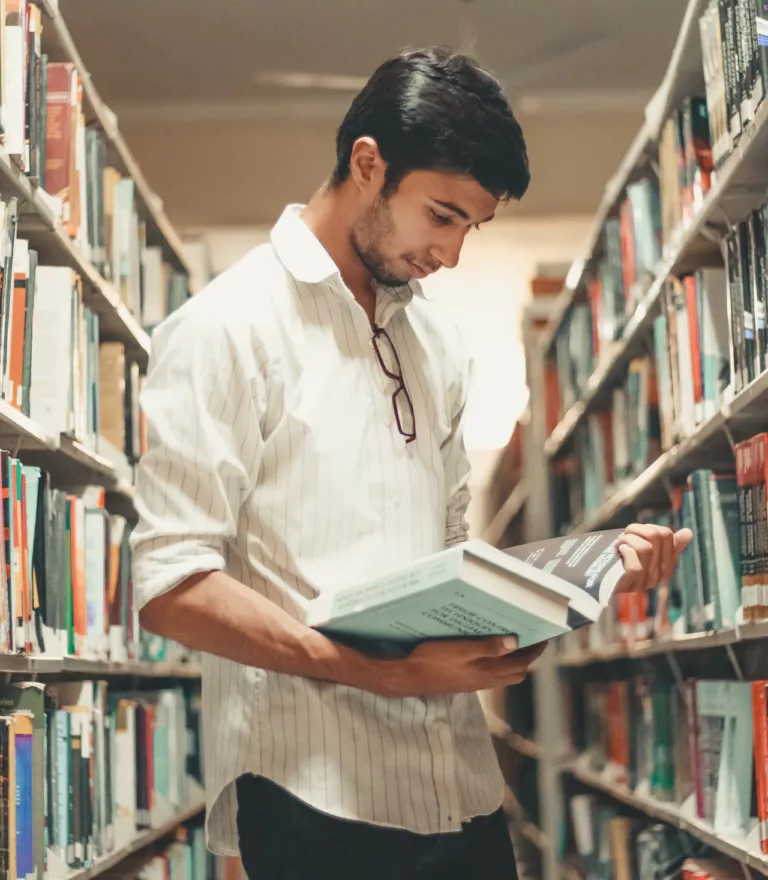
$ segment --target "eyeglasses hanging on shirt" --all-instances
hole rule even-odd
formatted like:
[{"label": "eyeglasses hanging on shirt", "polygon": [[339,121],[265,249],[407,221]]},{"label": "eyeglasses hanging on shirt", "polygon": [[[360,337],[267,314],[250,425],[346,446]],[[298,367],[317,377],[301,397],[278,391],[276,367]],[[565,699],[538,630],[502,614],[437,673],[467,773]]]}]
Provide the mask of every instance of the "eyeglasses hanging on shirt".
[{"label": "eyeglasses hanging on shirt", "polygon": [[391,397],[397,426],[400,433],[406,440],[406,444],[414,441],[416,437],[415,415],[412,401],[406,387],[402,368],[398,354],[389,336],[384,329],[374,323],[373,346],[379,363],[385,375],[396,383],[396,388]]}]

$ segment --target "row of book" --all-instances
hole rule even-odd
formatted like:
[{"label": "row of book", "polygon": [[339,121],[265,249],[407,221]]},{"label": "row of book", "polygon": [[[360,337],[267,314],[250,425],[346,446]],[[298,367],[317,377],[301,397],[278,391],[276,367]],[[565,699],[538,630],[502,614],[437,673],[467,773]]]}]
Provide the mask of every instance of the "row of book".
[{"label": "row of book", "polygon": [[105,510],[105,491],[100,487],[86,487],[75,492],[52,487],[49,475],[38,467],[26,465],[5,451],[0,451],[0,484],[2,491],[0,518],[0,652],[54,657],[75,656],[94,660],[183,662],[192,656],[182,648],[141,630],[134,605],[129,542],[132,524],[123,517]]},{"label": "row of book", "polygon": [[702,820],[718,835],[727,835],[746,841],[757,850],[768,854],[768,777],[765,770],[768,753],[768,715],[766,711],[766,682],[687,680],[679,686],[663,679],[642,675],[627,680],[570,682],[562,688],[566,707],[566,740],[578,755],[577,765],[600,775],[605,783],[676,806],[685,817]]},{"label": "row of book", "polygon": [[43,49],[45,43],[41,10],[32,0],[7,0],[0,9],[3,47],[0,105],[0,125],[4,146],[12,160],[47,194],[46,200],[60,219],[67,234],[74,239],[84,256],[118,289],[122,300],[145,327],[152,328],[188,297],[188,278],[166,262],[162,247],[147,244],[147,224],[140,218],[133,180],[122,175],[118,169],[107,164],[107,141],[99,127],[85,124],[82,80],[73,63],[50,61]]},{"label": "row of book", "polygon": [[139,402],[142,380],[137,363],[127,358],[123,344],[112,342],[100,343],[99,316],[84,304],[83,284],[78,274],[69,268],[39,265],[38,255],[25,238],[17,237],[18,203],[14,198],[8,202],[0,201],[0,398],[31,419],[55,437],[66,433],[94,451],[100,451],[102,437],[121,455],[132,461],[138,460],[144,448]]},{"label": "row of book", "polygon": [[739,865],[716,854],[686,833],[667,825],[637,818],[618,805],[605,802],[592,794],[575,794],[568,800],[573,856],[568,862],[583,880],[670,880],[675,877],[684,880],[738,880],[744,876]]},{"label": "row of book", "polygon": [[704,76],[711,131],[712,152],[715,165],[719,165],[731,152],[743,133],[753,121],[768,88],[768,15],[762,0],[710,0],[700,22]]},{"label": "row of book", "polygon": [[625,325],[645,296],[657,273],[662,255],[661,226],[658,183],[653,178],[644,178],[628,185],[624,201],[620,205],[618,215],[607,219],[601,238],[600,253],[593,276],[588,283],[588,303],[576,303],[563,321],[556,340],[557,381],[559,386],[561,415],[579,399],[595,366],[610,352],[613,344],[621,338]]},{"label": "row of book", "polygon": [[201,799],[202,783],[200,699],[195,691],[178,688],[149,691],[114,691],[101,681],[44,684],[38,683],[0,684],[0,876],[15,880],[65,876],[70,870],[90,867],[116,850],[130,844],[140,830],[155,827]]},{"label": "row of book", "polygon": [[708,107],[705,99],[698,96],[688,96],[666,122],[663,127],[658,151],[662,238],[666,250],[675,245],[680,234],[688,228],[701,207],[705,196],[712,186],[714,176]]}]

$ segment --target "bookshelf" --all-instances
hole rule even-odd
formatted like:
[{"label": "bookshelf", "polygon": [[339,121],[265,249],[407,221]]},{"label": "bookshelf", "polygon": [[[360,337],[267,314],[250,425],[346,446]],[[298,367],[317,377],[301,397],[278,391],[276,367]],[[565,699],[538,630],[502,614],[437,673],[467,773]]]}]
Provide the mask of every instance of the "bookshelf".
[{"label": "bookshelf", "polygon": [[[719,107],[703,67],[712,60],[712,44],[705,44],[711,0],[689,0],[666,74],[647,107],[644,122],[620,166],[608,182],[585,244],[574,260],[544,332],[526,341],[531,397],[529,480],[536,474],[537,488],[526,500],[526,541],[562,532],[576,534],[679,514],[681,497],[693,498],[692,473],[736,474],[736,456],[759,447],[768,425],[768,379],[761,339],[764,266],[759,233],[768,193],[768,111],[765,49],[750,48],[751,4],[727,0],[718,9],[733,10],[735,31],[744,39],[724,63],[736,65],[732,86],[740,101],[727,105],[726,146],[718,143],[711,175],[705,154],[688,129],[693,114]],[[751,691],[749,723],[761,738],[758,701],[768,657],[768,621],[745,619],[741,608],[725,625],[692,621],[691,615],[713,613],[698,605],[708,560],[727,559],[714,577],[714,604],[735,568],[737,585],[762,581],[762,510],[738,506],[734,494],[732,525],[747,543],[707,540],[688,551],[698,562],[676,580],[676,597],[684,600],[663,618],[651,607],[625,618],[626,604],[607,629],[570,639],[544,655],[535,674],[537,713],[535,738],[521,747],[538,756],[544,879],[589,875],[588,862],[571,809],[572,798],[586,794],[594,808],[591,831],[608,847],[597,826],[624,817],[680,832],[692,847],[700,845],[732,861],[733,876],[767,876],[768,856],[754,809],[739,831],[727,830],[707,799],[720,791],[717,781],[701,783],[702,770],[677,751],[682,730],[694,724],[697,745],[712,710],[684,704],[700,683],[726,693]],[[616,406],[622,395],[633,405],[627,377],[644,362],[659,390],[658,402],[647,397],[648,413],[656,407],[658,424],[648,427],[652,447],[659,429],[661,440],[623,473],[611,472],[620,455],[610,443],[625,442],[615,430],[615,420],[628,417]],[[640,743],[648,716],[664,728],[667,711],[677,727],[668,740],[675,762],[674,781],[655,782],[664,795],[652,796],[647,766],[640,745],[621,747],[622,734],[609,732],[627,722]],[[713,349],[698,351],[710,307],[704,287],[720,272],[723,279],[721,327],[729,341],[721,351],[716,395],[705,400],[695,372]],[[658,252],[652,263],[640,266],[641,229],[630,196],[640,185],[660,188]],[[614,223],[625,246],[624,210],[633,218],[634,251],[620,251],[618,267],[623,296],[618,324],[606,334],[598,323],[617,314],[606,307],[606,281],[612,268],[608,225]],[[690,390],[682,383],[664,396],[663,381],[680,382],[685,358],[669,348],[674,326],[683,314],[689,331],[696,414],[689,421],[681,417]],[[546,394],[534,391],[556,369],[561,412],[549,431],[544,427]],[[761,770],[748,781],[728,766],[732,787],[743,800],[750,785],[757,786],[757,815],[762,818]],[[763,470],[748,482],[739,470],[738,498],[763,503]],[[590,361],[566,360],[581,336],[571,336],[576,320],[589,337]],[[674,131],[680,174],[670,195],[668,136]],[[595,478],[589,457],[603,449],[605,478]],[[695,299],[673,299],[694,278]],[[515,748],[510,731],[497,728],[493,734]],[[708,740],[701,747],[710,761],[719,747]],[[653,710],[637,695],[648,684]],[[655,689],[659,681],[670,693],[667,704]],[[750,313],[740,333],[733,316]],[[601,717],[606,740],[593,739]],[[752,756],[752,742],[731,746]],[[752,569],[738,568],[741,553]],[[583,701],[576,712],[569,701]]]},{"label": "bookshelf", "polygon": [[[19,810],[32,810],[31,830],[14,843],[33,875],[75,880],[110,875],[168,850],[173,859],[204,856],[199,822],[180,828],[204,814],[201,743],[200,664],[196,656],[141,633],[132,611],[128,534],[135,519],[134,469],[143,444],[137,398],[150,355],[150,335],[160,310],[177,306],[189,293],[189,268],[181,241],[127,145],[115,115],[103,101],[54,0],[21,0],[0,27],[19,41],[18,70],[4,55],[3,84],[20,101],[2,108],[4,129],[0,151],[0,312],[0,448],[3,452],[2,483],[7,493],[0,511],[5,539],[0,544],[0,702],[0,743],[7,758],[11,737],[29,736],[35,762],[16,756]],[[67,424],[41,404],[47,383],[58,377],[46,350],[60,334],[68,338],[64,386],[68,400]],[[42,73],[66,69],[78,99],[56,119],[57,88]],[[66,187],[54,187],[46,161],[65,138],[68,129]],[[63,277],[73,308],[59,322],[37,319],[58,310],[56,281]],[[78,777],[81,760],[90,760],[91,788]],[[62,784],[71,798],[55,797]],[[107,417],[110,394],[115,404]]]}]

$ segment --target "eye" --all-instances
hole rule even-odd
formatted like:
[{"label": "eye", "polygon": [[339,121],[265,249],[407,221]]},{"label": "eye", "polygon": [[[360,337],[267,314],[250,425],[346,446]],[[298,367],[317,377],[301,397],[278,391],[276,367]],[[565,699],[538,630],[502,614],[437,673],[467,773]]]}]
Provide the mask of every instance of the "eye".
[{"label": "eye", "polygon": [[440,214],[432,209],[430,209],[430,214],[431,218],[437,225],[442,226],[446,226],[452,224],[452,219],[451,217]]}]

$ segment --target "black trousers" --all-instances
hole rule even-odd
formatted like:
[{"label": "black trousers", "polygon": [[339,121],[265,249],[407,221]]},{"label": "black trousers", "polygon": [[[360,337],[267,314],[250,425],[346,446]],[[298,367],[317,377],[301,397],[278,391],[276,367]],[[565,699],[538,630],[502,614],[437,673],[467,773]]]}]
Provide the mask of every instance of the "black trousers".
[{"label": "black trousers", "polygon": [[499,811],[487,817],[479,817],[465,824],[461,832],[426,836],[332,817],[308,806],[272,782],[258,776],[246,775],[237,780],[239,846],[244,867],[250,880],[371,880],[513,880],[517,878],[513,850],[504,815]]}]

